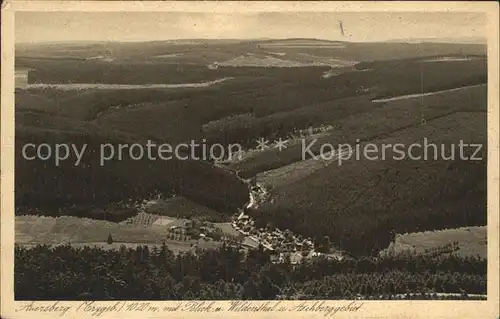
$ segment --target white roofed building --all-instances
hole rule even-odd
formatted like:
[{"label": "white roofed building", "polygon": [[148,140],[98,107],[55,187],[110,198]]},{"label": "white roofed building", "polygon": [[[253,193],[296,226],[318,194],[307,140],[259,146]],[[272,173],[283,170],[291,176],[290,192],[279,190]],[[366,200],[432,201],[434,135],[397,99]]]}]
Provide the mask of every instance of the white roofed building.
[{"label": "white roofed building", "polygon": [[28,79],[29,71],[32,69],[21,67],[17,68],[15,68],[15,89],[20,89],[24,90],[27,89],[28,85]]}]

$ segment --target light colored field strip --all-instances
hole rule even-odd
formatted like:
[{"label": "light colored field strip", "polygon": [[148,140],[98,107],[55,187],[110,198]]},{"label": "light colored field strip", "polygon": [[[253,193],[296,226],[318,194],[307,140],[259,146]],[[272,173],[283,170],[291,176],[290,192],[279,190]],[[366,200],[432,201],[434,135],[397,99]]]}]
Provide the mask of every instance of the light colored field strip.
[{"label": "light colored field strip", "polygon": [[233,79],[233,77],[226,77],[217,80],[204,82],[195,83],[173,84],[143,84],[139,85],[123,84],[115,84],[93,83],[66,83],[50,84],[40,83],[28,84],[28,89],[33,89],[48,88],[60,90],[65,91],[77,90],[96,89],[103,89],[110,90],[114,89],[119,90],[142,89],[158,89],[181,88],[199,88],[206,87]]},{"label": "light colored field strip", "polygon": [[456,241],[459,243],[459,249],[456,253],[463,256],[473,256],[478,255],[485,258],[487,257],[487,230],[486,226],[471,226],[452,229],[445,229],[441,230],[402,234],[397,236],[395,244],[392,244],[392,248],[387,249],[397,253],[409,250],[413,250],[419,253],[424,253],[426,249],[436,248]]},{"label": "light colored field strip", "polygon": [[339,157],[344,158],[350,157],[352,153],[352,150],[344,150],[339,152],[337,151],[324,153],[322,157],[308,159],[300,161],[271,170],[262,172],[257,175],[257,180],[262,183],[273,187],[277,187],[281,185],[290,184],[305,178],[320,169],[322,169],[333,163],[338,163]]},{"label": "light colored field strip", "polygon": [[484,86],[487,84],[481,84],[477,85],[473,85],[450,89],[437,91],[433,92],[413,94],[394,97],[389,98],[377,99],[371,101],[374,103],[378,103],[394,101],[408,99],[414,98],[418,98],[424,96],[429,96],[448,92],[459,91],[459,90],[471,88]]}]

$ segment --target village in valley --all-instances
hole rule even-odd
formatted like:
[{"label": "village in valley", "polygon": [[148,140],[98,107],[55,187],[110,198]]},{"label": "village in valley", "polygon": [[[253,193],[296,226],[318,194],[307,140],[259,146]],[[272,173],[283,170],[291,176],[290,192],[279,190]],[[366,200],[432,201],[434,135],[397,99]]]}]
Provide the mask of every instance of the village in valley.
[{"label": "village in valley", "polygon": [[[262,201],[270,200],[270,195],[264,187],[253,180],[249,181],[250,201],[243,209],[239,209],[231,218],[231,223],[215,223],[194,219],[179,219],[175,221],[165,216],[158,216],[153,225],[167,227],[167,239],[174,240],[196,240],[194,247],[200,247],[199,242],[222,242],[245,250],[259,248],[259,246],[270,254],[271,260],[275,263],[289,262],[294,265],[306,260],[322,256],[331,259],[343,260],[344,256],[342,252],[331,245],[329,239],[325,238],[317,244],[312,238],[298,235],[287,229],[283,230],[271,227],[257,227],[255,220],[251,215],[251,210],[257,208]],[[153,201],[144,201],[146,207],[157,202]],[[143,207],[142,211],[148,209]],[[147,215],[152,214],[141,213]]]},{"label": "village in valley", "polygon": [[[292,264],[296,264],[301,262],[305,259],[316,257],[323,255],[334,258],[341,259],[341,255],[336,254],[322,253],[315,250],[314,244],[311,238],[305,238],[295,234],[289,230],[281,230],[277,228],[273,229],[265,228],[259,228],[255,227],[255,221],[248,215],[242,211],[231,223],[234,228],[250,239],[258,243],[271,253],[271,261],[278,263],[282,263],[288,260]],[[325,246],[320,248],[327,249]]]},{"label": "village in valley", "polygon": [[[327,237],[315,243],[312,238],[298,235],[288,229],[283,230],[273,227],[269,224],[260,228],[250,213],[265,201],[271,200],[269,192],[253,179],[247,181],[249,188],[249,201],[245,207],[237,209],[228,222],[214,222],[200,216],[190,217],[181,215],[187,213],[197,214],[201,208],[182,196],[175,196],[164,198],[163,194],[158,193],[149,199],[125,202],[121,204],[138,212],[134,216],[119,223],[112,223],[113,227],[108,227],[109,233],[107,243],[104,237],[86,244],[91,245],[97,243],[104,248],[111,249],[118,248],[123,245],[132,247],[138,245],[143,240],[144,244],[156,246],[163,243],[175,251],[197,251],[216,248],[223,244],[234,247],[244,251],[251,249],[261,249],[268,252],[273,263],[285,263],[298,264],[306,260],[322,256],[327,258],[340,260],[345,257],[342,251],[336,249],[329,241]],[[137,231],[137,240],[123,241],[121,234],[130,234]],[[94,223],[93,232],[105,234],[106,228],[102,232],[94,231],[104,225]],[[72,241],[73,245],[85,244]],[[86,232],[82,227],[81,231]]]}]

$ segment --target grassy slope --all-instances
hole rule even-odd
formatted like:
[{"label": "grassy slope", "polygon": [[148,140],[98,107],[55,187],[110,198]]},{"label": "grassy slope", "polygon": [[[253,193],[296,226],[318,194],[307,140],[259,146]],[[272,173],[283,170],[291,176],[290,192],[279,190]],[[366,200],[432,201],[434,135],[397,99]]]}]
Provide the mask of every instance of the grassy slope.
[{"label": "grassy slope", "polygon": [[480,226],[478,227],[466,227],[454,229],[448,229],[436,231],[429,231],[404,234],[397,236],[395,243],[387,250],[396,253],[405,251],[409,249],[418,253],[425,253],[425,250],[429,250],[433,248],[437,248],[454,242],[458,242],[458,249],[456,253],[462,256],[474,256],[478,255],[482,258],[487,258],[487,226]]},{"label": "grassy slope", "polygon": [[273,51],[297,53],[302,52],[320,56],[332,56],[336,58],[341,59],[360,61],[384,61],[396,59],[404,59],[427,56],[440,55],[452,55],[456,54],[465,55],[483,55],[486,51],[486,45],[480,44],[462,44],[440,43],[342,43],[346,46],[343,48],[296,48],[276,47],[271,50]]}]

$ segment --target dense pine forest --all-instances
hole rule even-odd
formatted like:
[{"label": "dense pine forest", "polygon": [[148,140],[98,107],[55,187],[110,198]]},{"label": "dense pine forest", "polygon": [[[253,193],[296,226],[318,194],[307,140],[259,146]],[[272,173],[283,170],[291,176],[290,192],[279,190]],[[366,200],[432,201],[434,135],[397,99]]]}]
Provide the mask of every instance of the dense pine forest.
[{"label": "dense pine forest", "polygon": [[[486,44],[457,43],[355,42],[301,38],[277,39],[230,39],[129,42],[77,42],[16,44],[15,137],[15,242],[14,287],[16,300],[269,300],[402,299],[484,299],[487,289],[486,239],[464,227],[487,225],[487,161],[488,69]],[[401,253],[396,239],[413,234],[418,238],[401,246],[429,251]],[[44,143],[51,151],[62,145],[71,146],[63,160],[38,148]],[[436,145],[433,155],[425,160],[427,148],[409,149],[425,141]],[[464,155],[481,160],[463,159],[458,145],[484,145],[477,154],[467,146]],[[404,145],[407,157],[396,159],[395,144]],[[344,160],[341,151],[347,146],[360,148]],[[366,153],[368,143],[378,147],[376,159]],[[434,234],[442,230],[453,231],[453,235]],[[472,251],[482,255],[465,257]],[[287,144],[276,148],[277,140]]]},{"label": "dense pine forest", "polygon": [[241,299],[263,300],[268,299],[353,299],[357,298],[382,299],[461,299],[476,298],[467,294],[486,294],[487,261],[478,257],[462,257],[454,255],[438,256],[419,254],[406,254],[394,256],[352,258],[340,261],[320,258],[294,265],[287,261],[279,264],[271,263],[269,253],[261,248],[244,252],[226,244],[219,249],[175,254],[164,244],[161,248],[142,246],[135,249],[123,247],[119,250],[107,251],[101,248],[76,248],[69,246],[39,246],[31,248],[15,247],[15,296],[17,300],[85,300],[89,299],[104,300],[132,300]]}]

